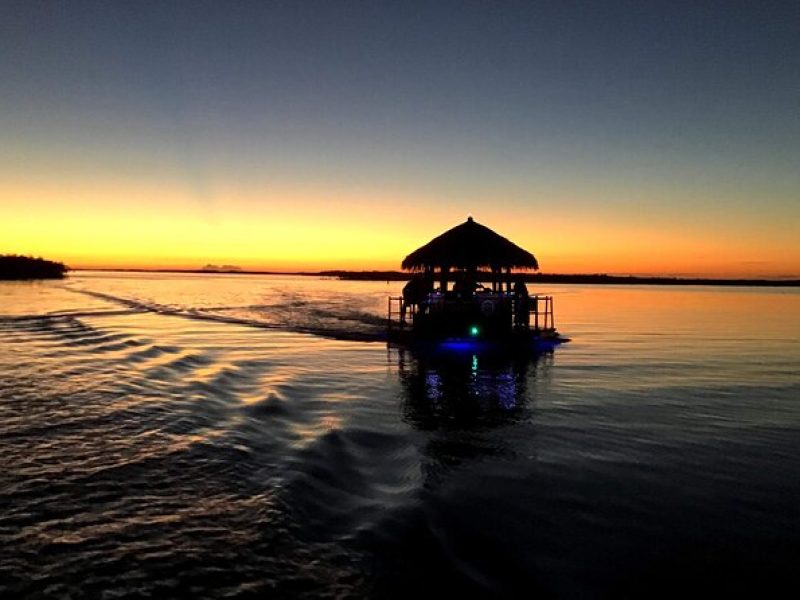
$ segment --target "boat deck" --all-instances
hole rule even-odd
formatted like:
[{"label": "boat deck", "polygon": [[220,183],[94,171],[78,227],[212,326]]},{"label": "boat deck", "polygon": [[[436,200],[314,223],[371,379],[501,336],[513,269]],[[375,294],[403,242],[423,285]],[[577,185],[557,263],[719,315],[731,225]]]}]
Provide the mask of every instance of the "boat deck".
[{"label": "boat deck", "polygon": [[387,338],[392,342],[403,344],[428,343],[455,343],[477,345],[500,345],[530,349],[549,348],[566,340],[555,331],[552,296],[531,296],[521,297],[513,293],[480,291],[469,294],[454,292],[431,292],[423,301],[416,304],[404,303],[403,297],[390,297],[388,301],[387,324]]}]

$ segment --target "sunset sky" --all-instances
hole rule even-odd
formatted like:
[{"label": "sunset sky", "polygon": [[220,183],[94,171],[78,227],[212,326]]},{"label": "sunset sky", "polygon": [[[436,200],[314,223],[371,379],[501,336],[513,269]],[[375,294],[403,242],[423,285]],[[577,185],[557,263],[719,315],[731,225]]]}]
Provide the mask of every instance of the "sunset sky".
[{"label": "sunset sky", "polygon": [[800,4],[796,2],[330,2],[28,2],[3,2],[0,17],[0,252],[42,255],[79,267],[200,267],[209,263],[273,270],[341,268],[396,269],[405,255],[469,215],[537,255],[542,271],[800,277]]}]

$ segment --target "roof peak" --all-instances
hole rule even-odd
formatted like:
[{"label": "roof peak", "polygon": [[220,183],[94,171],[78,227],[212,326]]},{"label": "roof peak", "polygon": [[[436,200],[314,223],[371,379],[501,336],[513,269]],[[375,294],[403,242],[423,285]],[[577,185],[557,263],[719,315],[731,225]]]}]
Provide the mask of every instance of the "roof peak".
[{"label": "roof peak", "polygon": [[410,254],[402,261],[402,268],[411,270],[432,267],[476,268],[481,267],[512,267],[538,269],[538,264],[534,256],[487,227],[477,223],[470,214],[467,220],[446,231]]}]

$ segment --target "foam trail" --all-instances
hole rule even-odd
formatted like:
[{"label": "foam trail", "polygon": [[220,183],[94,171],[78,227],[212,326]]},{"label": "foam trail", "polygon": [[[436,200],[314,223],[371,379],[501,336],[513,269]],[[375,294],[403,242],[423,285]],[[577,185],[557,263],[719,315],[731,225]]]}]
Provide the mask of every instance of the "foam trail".
[{"label": "foam trail", "polygon": [[[385,319],[377,315],[361,311],[336,310],[336,306],[306,309],[302,308],[308,303],[298,301],[242,306],[227,306],[207,308],[182,307],[141,301],[101,292],[74,288],[65,288],[71,291],[129,307],[131,311],[124,311],[118,314],[145,312],[174,316],[195,320],[232,324],[265,329],[276,329],[351,341],[378,342],[387,340],[384,329]],[[252,317],[244,317],[223,313],[237,312],[255,315]]]}]

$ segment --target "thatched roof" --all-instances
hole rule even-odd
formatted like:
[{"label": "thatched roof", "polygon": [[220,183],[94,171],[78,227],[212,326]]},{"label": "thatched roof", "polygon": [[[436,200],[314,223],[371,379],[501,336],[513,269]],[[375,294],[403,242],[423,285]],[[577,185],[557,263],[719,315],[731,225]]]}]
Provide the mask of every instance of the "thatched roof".
[{"label": "thatched roof", "polygon": [[422,270],[428,267],[452,267],[465,269],[487,267],[495,269],[504,268],[538,269],[537,259],[530,253],[469,217],[467,221],[447,231],[407,256],[402,263],[402,269]]}]

